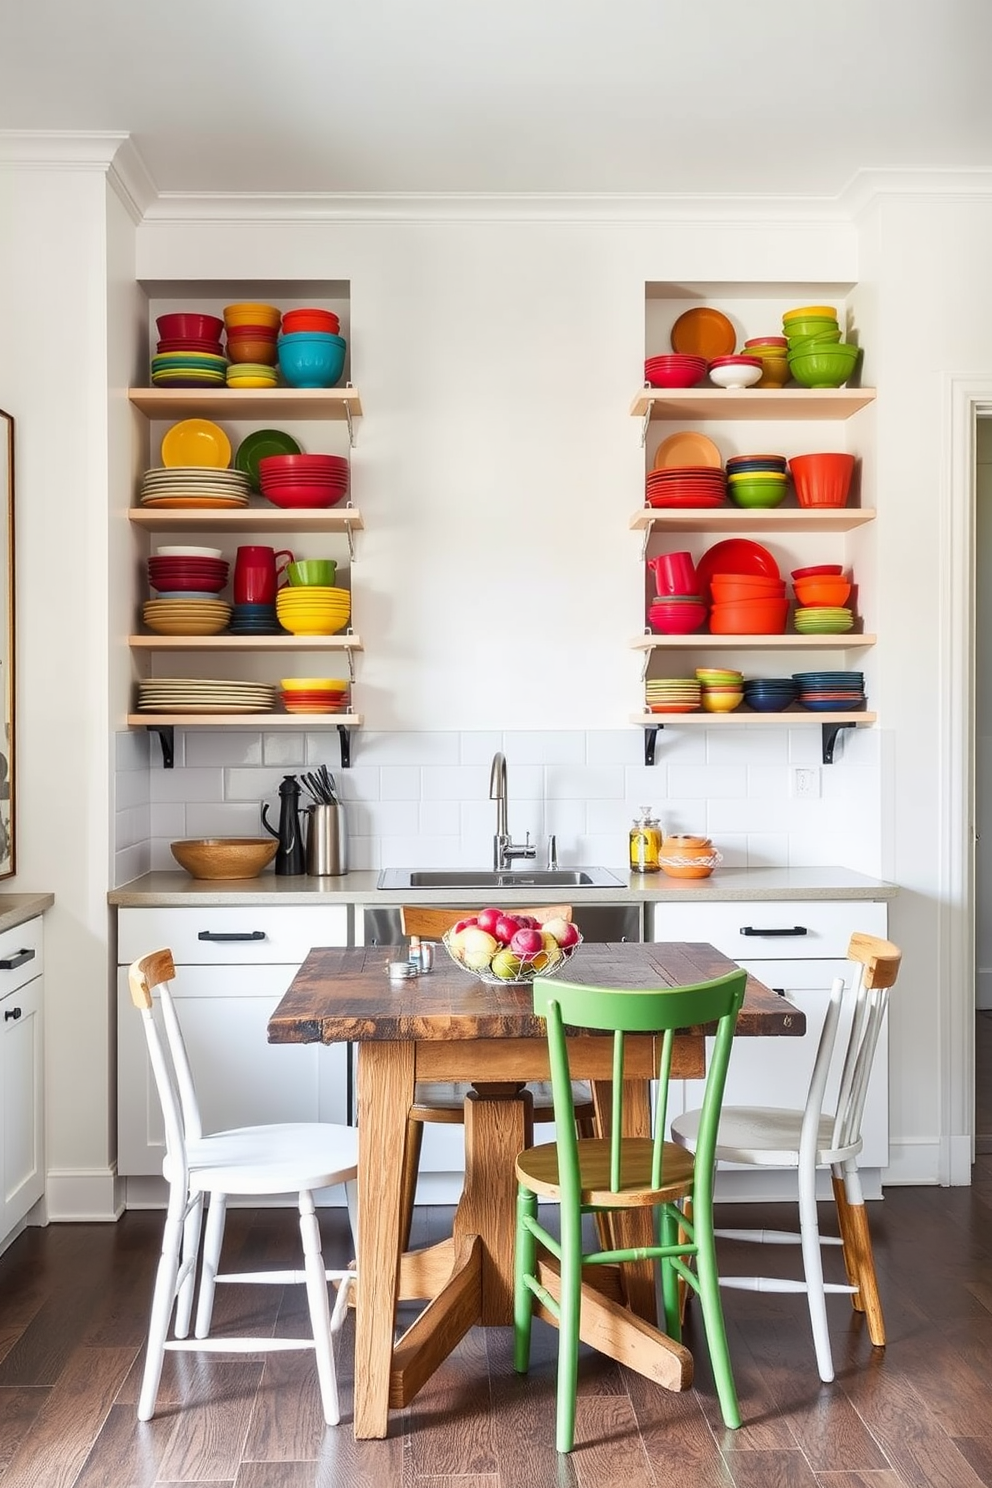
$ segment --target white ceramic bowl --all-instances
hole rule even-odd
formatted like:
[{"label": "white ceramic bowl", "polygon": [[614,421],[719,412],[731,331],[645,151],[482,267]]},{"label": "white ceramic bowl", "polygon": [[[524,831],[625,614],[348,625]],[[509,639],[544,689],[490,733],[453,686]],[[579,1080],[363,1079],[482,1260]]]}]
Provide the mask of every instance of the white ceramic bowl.
[{"label": "white ceramic bowl", "polygon": [[221,559],[223,555],[220,549],[197,546],[164,546],[156,549],[155,557],[203,557],[217,559]]},{"label": "white ceramic bowl", "polygon": [[764,368],[743,364],[726,364],[710,368],[709,375],[711,382],[720,387],[729,390],[743,389],[752,386],[762,379]]}]

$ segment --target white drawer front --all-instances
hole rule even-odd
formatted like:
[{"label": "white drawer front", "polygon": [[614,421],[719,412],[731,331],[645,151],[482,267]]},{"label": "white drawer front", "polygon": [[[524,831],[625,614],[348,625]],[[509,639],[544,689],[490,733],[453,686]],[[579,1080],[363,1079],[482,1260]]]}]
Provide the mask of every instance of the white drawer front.
[{"label": "white drawer front", "polygon": [[40,915],[0,935],[0,998],[24,985],[43,971],[43,921]]},{"label": "white drawer front", "polygon": [[654,905],[653,941],[678,940],[708,942],[735,960],[845,958],[850,937],[856,930],[885,938],[887,931],[887,904],[883,901],[762,901],[676,904],[662,903]]},{"label": "white drawer front", "polygon": [[314,946],[347,945],[348,913],[346,905],[280,906],[235,907],[123,908],[118,911],[118,962],[123,965],[164,946],[171,949],[177,964],[220,965],[262,963],[300,964]]}]

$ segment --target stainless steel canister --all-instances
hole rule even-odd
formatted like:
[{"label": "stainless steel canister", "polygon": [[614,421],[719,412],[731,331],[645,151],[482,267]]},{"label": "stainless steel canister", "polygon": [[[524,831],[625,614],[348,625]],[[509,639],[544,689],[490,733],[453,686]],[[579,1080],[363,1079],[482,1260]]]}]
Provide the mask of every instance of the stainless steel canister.
[{"label": "stainless steel canister", "polygon": [[340,803],[330,804],[313,804],[308,809],[308,823],[306,849],[306,873],[312,876],[338,876],[347,873],[347,841],[344,808]]}]

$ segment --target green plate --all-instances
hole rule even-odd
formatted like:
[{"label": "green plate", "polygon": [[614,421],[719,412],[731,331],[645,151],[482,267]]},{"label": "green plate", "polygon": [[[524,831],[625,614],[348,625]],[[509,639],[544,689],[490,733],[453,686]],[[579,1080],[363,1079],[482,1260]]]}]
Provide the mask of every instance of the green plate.
[{"label": "green plate", "polygon": [[299,454],[303,452],[297,441],[286,432],[274,429],[261,429],[250,433],[240,444],[234,456],[233,466],[248,476],[255,491],[260,491],[259,461],[269,456]]}]

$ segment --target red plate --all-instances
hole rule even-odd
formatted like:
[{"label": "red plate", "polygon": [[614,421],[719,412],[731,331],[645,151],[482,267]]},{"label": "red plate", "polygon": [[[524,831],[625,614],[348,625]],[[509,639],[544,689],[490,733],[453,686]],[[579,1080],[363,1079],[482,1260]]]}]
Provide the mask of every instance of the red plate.
[{"label": "red plate", "polygon": [[676,704],[672,703],[653,703],[647,704],[647,710],[653,714],[664,713],[685,713],[691,711],[698,711],[702,704],[698,702]]},{"label": "red plate", "polygon": [[777,579],[781,576],[776,560],[766,548],[750,540],[736,538],[722,541],[707,550],[695,564],[700,593],[705,599],[710,600],[710,582],[714,573],[732,573],[757,575]]}]

